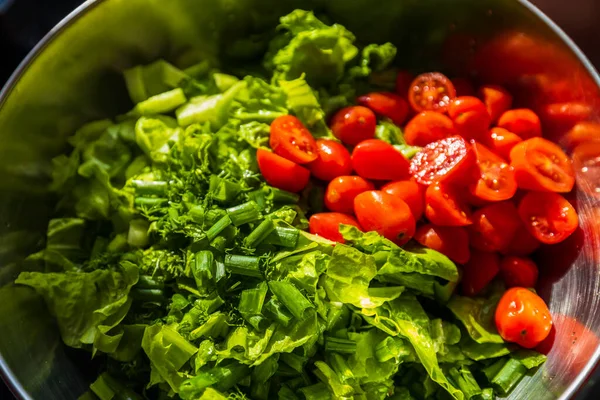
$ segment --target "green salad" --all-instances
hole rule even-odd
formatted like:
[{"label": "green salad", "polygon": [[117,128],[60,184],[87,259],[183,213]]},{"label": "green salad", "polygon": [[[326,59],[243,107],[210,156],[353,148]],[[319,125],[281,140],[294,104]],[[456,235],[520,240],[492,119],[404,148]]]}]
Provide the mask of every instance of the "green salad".
[{"label": "green salad", "polygon": [[[66,345],[83,350],[102,360],[103,368],[83,399],[308,399],[491,399],[508,394],[524,376],[544,362],[545,356],[503,342],[493,323],[493,311],[505,288],[492,284],[483,297],[467,298],[454,293],[462,272],[444,255],[411,242],[402,248],[374,232],[364,233],[351,226],[342,225],[343,245],[307,233],[307,216],[322,210],[323,187],[313,183],[299,195],[268,186],[257,168],[256,149],[268,146],[270,122],[289,113],[300,119],[316,138],[332,136],[325,120],[333,112],[354,102],[355,97],[370,90],[385,90],[394,86],[396,48],[391,44],[363,44],[341,25],[324,23],[311,12],[297,10],[282,18],[258,64],[229,68],[208,60],[182,70],[162,60],[128,70],[123,73],[134,108],[124,116],[87,123],[68,140],[73,150],[53,159],[52,190],[59,196],[55,217],[49,223],[45,248],[27,259],[28,272],[22,272],[15,283],[33,288],[44,299]],[[385,120],[378,123],[377,137],[404,148],[401,130]]]}]

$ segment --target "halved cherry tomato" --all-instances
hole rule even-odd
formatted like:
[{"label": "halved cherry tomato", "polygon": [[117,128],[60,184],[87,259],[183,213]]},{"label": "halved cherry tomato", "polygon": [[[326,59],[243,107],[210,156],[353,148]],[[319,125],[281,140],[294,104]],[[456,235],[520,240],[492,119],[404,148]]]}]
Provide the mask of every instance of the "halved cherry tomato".
[{"label": "halved cherry tomato", "polygon": [[485,251],[498,251],[504,249],[511,241],[515,233],[521,225],[521,222],[516,208],[512,202],[506,201],[484,207],[474,212],[471,218],[473,224],[467,228],[469,235],[471,246],[477,249]]},{"label": "halved cherry tomato", "polygon": [[464,265],[462,281],[462,293],[468,296],[476,296],[494,279],[499,272],[499,266],[500,260],[497,253],[480,251],[481,250],[472,249],[470,260]]},{"label": "halved cherry tomato", "polygon": [[352,166],[350,153],[348,151],[342,144],[336,141],[327,139],[321,139],[316,142],[316,145],[318,158],[308,166],[313,176],[324,181],[330,181],[339,176],[350,175],[352,171]]},{"label": "halved cherry tomato", "polygon": [[412,83],[409,92],[409,101],[412,107],[416,112],[429,111],[445,112],[451,100],[456,97],[456,91],[451,81],[443,74],[436,72],[420,74]]},{"label": "halved cherry tomato", "polygon": [[587,142],[596,141],[600,141],[600,124],[595,122],[580,122],[573,127],[569,131],[565,136],[562,142],[560,143],[564,143],[565,147],[572,149],[583,143]]},{"label": "halved cherry tomato", "polygon": [[465,229],[461,227],[450,227],[438,226],[431,224],[427,224],[418,228],[415,234],[415,240],[424,246],[442,253],[455,262],[461,264],[465,264],[470,259],[470,253],[468,235]]},{"label": "halved cherry tomato", "polygon": [[454,124],[456,131],[463,137],[468,140],[474,139],[478,139],[485,135],[488,130],[491,123],[491,119],[484,103],[476,97],[467,96],[458,97],[451,101],[448,107],[448,113]]},{"label": "halved cherry tomato", "polygon": [[472,147],[476,157],[475,177],[477,181],[469,186],[469,190],[471,194],[485,201],[500,201],[509,199],[513,197],[517,190],[517,184],[513,167],[497,155],[488,149],[483,145],[475,142]]},{"label": "halved cherry tomato", "polygon": [[270,147],[276,154],[298,164],[305,164],[314,161],[317,157],[316,143],[310,132],[297,117],[286,115],[277,118],[271,123],[270,130]]},{"label": "halved cherry tomato", "polygon": [[455,78],[451,79],[456,91],[456,96],[474,96],[475,92],[474,88],[472,84],[467,78]]},{"label": "halved cherry tomato", "polygon": [[566,193],[571,191],[574,185],[574,171],[572,163],[568,156],[555,144],[542,138],[532,138],[515,145],[510,154],[511,164],[515,170],[515,175],[518,186],[523,189],[543,191],[550,191]]},{"label": "halved cherry tomato", "polygon": [[446,138],[455,134],[453,123],[450,118],[440,113],[431,111],[426,111],[417,115],[409,121],[404,130],[404,136],[406,143],[412,146],[416,146],[423,147],[432,142]]},{"label": "halved cherry tomato", "polygon": [[550,192],[529,192],[524,197],[519,204],[518,211],[521,219],[530,233],[542,243],[551,244],[555,244],[564,240],[572,234],[578,227],[578,216],[575,210],[569,202],[562,196],[558,194]]},{"label": "halved cherry tomato", "polygon": [[367,179],[382,180],[401,180],[409,177],[409,161],[397,150],[391,145],[384,141],[376,139],[370,139],[362,142],[355,147],[352,154],[352,164],[355,172],[362,177]]},{"label": "halved cherry tomato", "polygon": [[514,234],[512,240],[505,248],[501,250],[501,253],[505,255],[522,256],[526,256],[531,254],[539,248],[542,244],[534,237],[533,237],[521,222],[521,225]]},{"label": "halved cherry tomato", "polygon": [[502,157],[506,160],[510,160],[510,152],[514,146],[523,140],[517,135],[503,128],[495,127],[488,131],[488,134],[483,137],[481,141],[491,150]]},{"label": "halved cherry tomato", "polygon": [[309,170],[297,164],[278,155],[263,149],[258,149],[257,154],[257,160],[260,171],[262,175],[268,184],[274,187],[291,192],[298,192],[304,189],[308,183],[310,176]]},{"label": "halved cherry tomato", "polygon": [[396,93],[402,97],[407,98],[411,84],[414,79],[414,75],[407,71],[399,71],[397,75],[395,87]]},{"label": "halved cherry tomato", "polygon": [[496,122],[502,114],[511,108],[513,99],[512,95],[507,90],[500,86],[496,85],[484,85],[479,90],[479,96],[485,105],[491,118],[492,122]]},{"label": "halved cherry tomato", "polygon": [[510,256],[503,258],[500,264],[500,270],[503,280],[507,287],[517,287],[534,288],[537,282],[539,273],[537,265],[530,259],[521,257]]},{"label": "halved cherry tomato", "polygon": [[428,187],[425,197],[426,202],[425,214],[428,220],[434,224],[442,226],[466,226],[471,224],[470,213],[470,209],[462,200],[455,187],[437,182]]},{"label": "halved cherry tomato", "polygon": [[573,167],[577,175],[576,183],[579,188],[589,194],[596,196],[600,195],[600,142],[585,142],[575,148],[572,155],[573,163]]},{"label": "halved cherry tomato", "polygon": [[401,199],[387,193],[380,191],[367,191],[356,196],[354,203],[354,210],[358,221],[365,231],[374,231],[397,244],[402,245],[409,241],[414,235],[416,227],[415,221],[409,206]]},{"label": "halved cherry tomato", "polygon": [[411,180],[406,180],[404,181],[398,181],[387,184],[382,187],[381,190],[387,193],[397,197],[403,200],[407,203],[411,210],[415,219],[418,220],[422,217],[424,209],[424,197],[425,191],[423,187],[417,183]]},{"label": "halved cherry tomato", "polygon": [[358,176],[341,176],[332,180],[327,187],[324,200],[327,208],[332,211],[350,214],[354,211],[354,198],[361,193],[374,189],[374,185],[370,182]]},{"label": "halved cherry tomato", "polygon": [[497,306],[495,316],[496,326],[501,337],[508,342],[513,342],[530,349],[535,347],[541,343],[549,334],[552,327],[552,318],[549,310],[545,302],[537,295],[528,289],[520,287],[516,287],[510,289],[504,293]]},{"label": "halved cherry tomato", "polygon": [[466,178],[474,160],[474,156],[470,145],[461,136],[453,136],[429,144],[416,154],[411,161],[410,168],[411,175],[422,185],[429,185],[434,181],[457,182]]},{"label": "halved cherry tomato", "polygon": [[346,144],[353,146],[364,140],[371,139],[375,136],[375,132],[377,123],[375,114],[368,108],[360,106],[352,106],[339,110],[334,116],[331,121],[331,129],[334,136]]},{"label": "halved cherry tomato", "polygon": [[405,121],[409,112],[408,104],[405,99],[396,94],[387,92],[374,92],[360,97],[357,99],[358,103],[372,110],[377,114],[391,119],[396,125],[402,125]]},{"label": "halved cherry tomato", "polygon": [[341,224],[353,226],[361,230],[361,228],[356,219],[349,215],[335,212],[331,212],[327,213],[319,213],[311,216],[309,222],[309,227],[310,233],[320,236],[327,239],[341,243],[345,243],[339,228]]},{"label": "halved cherry tomato", "polygon": [[540,119],[531,109],[514,109],[504,112],[499,119],[497,125],[502,128],[506,129],[511,132],[526,140],[534,137],[538,137],[542,136]]}]

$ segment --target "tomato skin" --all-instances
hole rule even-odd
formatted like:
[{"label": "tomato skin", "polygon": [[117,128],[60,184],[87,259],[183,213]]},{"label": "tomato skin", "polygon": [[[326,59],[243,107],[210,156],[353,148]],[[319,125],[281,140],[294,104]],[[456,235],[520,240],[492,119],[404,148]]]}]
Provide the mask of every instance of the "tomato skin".
[{"label": "tomato skin", "polygon": [[513,167],[510,165],[499,156],[495,154],[480,143],[473,143],[473,150],[476,156],[476,176],[477,180],[469,186],[469,190],[472,195],[484,201],[500,201],[509,199],[513,197],[517,190],[517,184]]},{"label": "tomato skin", "polygon": [[339,230],[340,224],[349,225],[353,226],[361,230],[361,228],[356,219],[349,215],[335,212],[331,212],[327,213],[318,213],[311,216],[309,222],[309,227],[310,233],[320,236],[327,239],[341,243],[346,243]]},{"label": "tomato skin", "polygon": [[354,209],[354,201],[355,197],[364,192],[369,191],[374,189],[374,185],[370,182],[358,176],[341,176],[332,180],[327,187],[324,200],[327,208],[331,211],[349,214],[353,213]]},{"label": "tomato skin", "polygon": [[600,124],[593,122],[580,122],[571,128],[563,140],[563,142],[568,149],[572,149],[583,143],[593,141],[600,141]]},{"label": "tomato skin", "polygon": [[423,185],[429,185],[434,182],[439,181],[459,183],[458,182],[464,183],[465,177],[469,177],[469,172],[473,164],[475,157],[470,145],[461,136],[453,136],[430,143],[415,155],[411,161],[410,168],[410,173],[415,179],[419,183]]},{"label": "tomato skin", "polygon": [[504,88],[498,85],[484,85],[479,90],[479,98],[481,98],[486,107],[492,122],[496,122],[504,112],[508,111],[512,107],[513,98],[511,94]]},{"label": "tomato skin", "polygon": [[531,254],[537,250],[542,244],[532,235],[529,232],[521,222],[521,225],[514,234],[512,240],[505,248],[501,250],[501,253],[505,255],[520,256],[527,256]]},{"label": "tomato skin", "polygon": [[359,194],[354,200],[354,210],[358,221],[365,231],[374,231],[397,244],[401,246],[410,240],[414,235],[416,228],[416,224],[409,206],[401,199],[387,193],[380,191],[369,191]]},{"label": "tomato skin", "polygon": [[409,90],[409,102],[414,111],[418,112],[427,111],[434,111],[442,113],[446,111],[451,100],[456,97],[456,91],[451,81],[443,74],[436,72],[422,74],[416,77],[412,83]]},{"label": "tomato skin", "polygon": [[528,192],[521,201],[518,208],[519,215],[527,230],[539,241],[546,244],[555,244],[563,241],[573,233],[578,228],[578,216],[572,205],[562,196],[558,194],[550,192]]},{"label": "tomato skin", "polygon": [[309,170],[278,155],[263,149],[257,149],[257,160],[260,171],[262,175],[268,184],[274,187],[291,192],[299,192],[305,188],[310,178],[310,172]]},{"label": "tomato skin", "polygon": [[515,177],[519,188],[531,190],[544,191],[550,191],[566,193],[571,191],[575,183],[574,170],[572,163],[568,156],[555,144],[543,138],[534,138],[524,141],[514,146],[510,154],[511,164],[515,170]]},{"label": "tomato skin", "polygon": [[525,288],[519,287],[515,287],[506,291],[500,300],[496,309],[495,318],[496,326],[500,335],[505,341],[516,343],[525,348],[531,349],[540,344],[549,334],[552,327],[552,318],[549,310],[546,304],[541,298],[531,291]]},{"label": "tomato skin", "polygon": [[413,118],[409,121],[404,130],[404,137],[408,145],[423,147],[432,142],[440,140],[456,134],[452,120],[446,116],[440,113],[431,111],[424,111]]},{"label": "tomato skin", "polygon": [[403,181],[398,181],[387,184],[382,187],[381,190],[405,201],[410,208],[415,220],[419,220],[423,215],[425,204],[424,206],[425,189],[417,183],[411,180],[405,180]]},{"label": "tomato skin", "polygon": [[508,288],[517,287],[534,288],[537,282],[539,273],[537,265],[530,259],[521,257],[510,256],[503,258],[500,264],[500,271],[504,282]]},{"label": "tomato skin", "polygon": [[270,146],[274,153],[291,161],[298,164],[306,164],[312,162],[317,158],[316,143],[310,132],[297,117],[286,115],[277,118],[271,123],[270,130]]},{"label": "tomato skin", "polygon": [[395,90],[398,95],[406,99],[408,95],[411,83],[414,79],[414,75],[407,71],[399,71],[396,78]]},{"label": "tomato skin", "polygon": [[468,140],[474,139],[478,139],[486,134],[491,123],[491,119],[484,103],[476,97],[468,96],[456,97],[450,104],[448,108],[448,113],[454,124],[456,131],[463,137]]},{"label": "tomato skin", "polygon": [[384,92],[373,92],[358,98],[356,102],[372,110],[377,114],[391,119],[398,127],[404,123],[409,113],[409,109],[407,101],[405,99],[394,93]]},{"label": "tomato skin", "polygon": [[470,260],[464,265],[462,281],[462,291],[465,296],[476,296],[494,279],[499,272],[499,264],[500,262],[498,254],[493,252],[486,252],[474,249],[471,252]]},{"label": "tomato skin", "polygon": [[444,184],[438,182],[429,186],[425,196],[426,201],[425,214],[427,218],[431,223],[442,226],[466,226],[471,224],[470,214],[470,210],[467,205],[463,202],[457,191],[454,187]]},{"label": "tomato skin", "polygon": [[352,154],[352,164],[353,168],[358,175],[366,179],[381,180],[401,180],[409,177],[409,162],[401,153],[388,143],[378,139],[371,139],[362,142],[355,147]]},{"label": "tomato skin", "polygon": [[530,109],[513,109],[503,113],[498,120],[498,127],[504,128],[525,140],[535,137],[541,137],[542,135],[540,118]]},{"label": "tomato skin", "polygon": [[417,242],[424,246],[437,251],[445,255],[453,261],[460,264],[464,264],[468,262],[470,257],[469,241],[467,231],[461,227],[450,227],[438,226],[431,224],[427,224],[419,227],[416,232],[414,237]]},{"label": "tomato skin", "polygon": [[500,251],[507,247],[511,241],[515,233],[521,226],[520,218],[516,208],[512,202],[506,201],[484,207],[474,212],[471,218],[473,224],[467,228],[469,235],[471,246],[482,251]]},{"label": "tomato skin", "polygon": [[455,78],[451,79],[456,92],[456,96],[475,96],[475,90],[472,84],[467,78]]},{"label": "tomato skin", "polygon": [[540,111],[540,118],[552,131],[552,135],[563,134],[578,123],[589,120],[594,115],[594,111],[591,105],[581,102],[567,102],[565,103],[556,103],[545,105]]},{"label": "tomato skin", "polygon": [[510,152],[514,146],[523,141],[519,136],[503,128],[495,127],[488,131],[488,134],[483,137],[481,141],[485,145],[491,150],[506,160],[510,160]]},{"label": "tomato skin", "polygon": [[330,127],[334,136],[346,144],[353,146],[364,140],[371,139],[375,136],[375,132],[377,123],[375,114],[368,108],[360,106],[352,106],[339,110],[334,116],[331,121]]},{"label": "tomato skin", "polygon": [[313,176],[324,181],[330,181],[339,176],[350,175],[352,171],[352,166],[350,153],[348,151],[342,144],[336,141],[328,139],[321,139],[316,142],[316,145],[318,158],[310,164],[308,166]]}]

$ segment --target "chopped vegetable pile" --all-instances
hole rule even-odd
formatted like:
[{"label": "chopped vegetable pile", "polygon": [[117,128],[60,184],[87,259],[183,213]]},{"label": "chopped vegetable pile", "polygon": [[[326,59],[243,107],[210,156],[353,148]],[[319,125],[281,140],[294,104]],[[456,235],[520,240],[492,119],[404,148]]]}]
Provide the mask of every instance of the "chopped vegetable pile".
[{"label": "chopped vegetable pile", "polygon": [[59,196],[56,217],[49,222],[46,248],[30,256],[16,283],[34,288],[45,300],[67,346],[88,351],[102,362],[102,371],[83,399],[320,399],[425,399],[488,400],[505,395],[546,359],[533,349],[548,336],[552,323],[547,306],[531,289],[537,283],[537,265],[526,257],[540,245],[561,242],[578,227],[575,210],[561,194],[574,187],[571,162],[557,146],[541,138],[539,120],[529,109],[511,110],[511,95],[499,86],[483,86],[479,98],[466,95],[441,73],[425,73],[416,78],[393,67],[397,49],[390,43],[359,46],[354,35],[339,24],[326,25],[311,12],[297,10],[283,17],[259,67],[225,70],[207,61],[182,70],[162,60],[125,71],[125,81],[135,107],[125,115],[86,124],[69,139],[73,151],[54,159],[52,188]]}]

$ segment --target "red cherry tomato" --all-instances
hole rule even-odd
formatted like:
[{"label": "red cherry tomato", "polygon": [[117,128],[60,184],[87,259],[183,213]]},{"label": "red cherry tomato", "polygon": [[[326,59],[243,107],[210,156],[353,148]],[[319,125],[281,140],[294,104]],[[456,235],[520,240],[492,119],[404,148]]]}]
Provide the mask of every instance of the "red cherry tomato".
[{"label": "red cherry tomato", "polygon": [[464,295],[469,296],[476,296],[494,279],[499,272],[499,265],[500,261],[497,253],[480,251],[475,249],[471,251],[470,260],[463,266],[462,289]]},{"label": "red cherry tomato", "polygon": [[568,156],[555,144],[542,138],[532,138],[515,145],[510,154],[511,164],[515,171],[515,175],[518,186],[523,189],[543,191],[550,191],[566,193],[571,191],[574,185],[574,171],[572,163]]},{"label": "red cherry tomato", "polygon": [[474,96],[475,92],[474,88],[472,84],[469,79],[463,78],[452,78],[451,81],[455,88],[457,96]]},{"label": "red cherry tomato", "polygon": [[471,224],[470,214],[470,210],[467,205],[463,202],[457,190],[451,186],[437,182],[429,186],[426,192],[425,199],[426,206],[425,210],[425,214],[428,220],[434,224],[442,226],[466,226]]},{"label": "red cherry tomato", "polygon": [[512,239],[510,243],[503,249],[502,249],[501,253],[506,255],[521,256],[526,256],[531,254],[539,248],[541,244],[536,238],[532,236],[521,222],[521,225],[514,234]]},{"label": "red cherry tomato", "polygon": [[415,178],[417,182],[423,185],[429,185],[434,181],[455,182],[464,181],[474,161],[474,156],[470,145],[461,136],[454,136],[428,144],[411,159],[410,174]]},{"label": "red cherry tomato", "polygon": [[578,216],[575,210],[569,202],[562,196],[558,194],[549,192],[529,192],[524,197],[519,204],[518,211],[521,219],[530,233],[541,242],[547,244],[555,244],[561,242],[571,235],[578,228]]},{"label": "red cherry tomato", "polygon": [[507,287],[517,287],[534,288],[537,282],[539,272],[536,264],[532,260],[528,258],[510,256],[502,259],[500,266],[500,270],[503,280]]},{"label": "red cherry tomato", "polygon": [[341,224],[353,226],[361,230],[361,228],[355,218],[346,214],[334,212],[327,213],[319,213],[311,216],[309,222],[309,227],[310,233],[320,236],[327,239],[341,243],[345,243],[339,228]]},{"label": "red cherry tomato", "polygon": [[430,143],[436,141],[446,138],[455,134],[453,123],[451,119],[441,113],[430,111],[426,111],[417,115],[409,121],[404,130],[404,137],[408,145],[423,147]]},{"label": "red cherry tomato", "polygon": [[332,180],[327,187],[324,200],[327,208],[331,211],[350,214],[354,212],[354,200],[356,196],[363,192],[373,190],[374,188],[373,184],[358,176],[341,176]]},{"label": "red cherry tomato", "polygon": [[405,201],[410,208],[416,221],[422,217],[424,209],[424,188],[416,182],[409,180],[398,181],[387,184],[382,187],[381,190]]},{"label": "red cherry tomato", "polygon": [[397,244],[402,245],[409,241],[414,235],[416,227],[415,221],[409,206],[401,199],[387,193],[380,191],[367,191],[356,196],[354,203],[354,210],[358,221],[365,231],[374,231]]},{"label": "red cherry tomato", "polygon": [[598,197],[600,194],[600,142],[585,142],[575,148],[572,155],[573,163],[573,167],[577,175],[577,186],[583,191],[593,196]]},{"label": "red cherry tomato", "polygon": [[496,85],[484,85],[479,90],[479,96],[485,105],[491,118],[492,122],[496,122],[502,114],[510,109],[512,105],[513,97],[507,90],[500,86]]},{"label": "red cherry tomato", "polygon": [[362,142],[355,147],[352,156],[352,163],[354,171],[363,178],[377,180],[401,180],[409,177],[409,162],[402,154],[391,145],[384,141],[376,139],[371,139]]},{"label": "red cherry tomato", "polygon": [[564,103],[555,103],[546,105],[539,111],[541,120],[547,128],[552,131],[552,135],[563,134],[578,123],[589,120],[594,114],[594,110],[592,106],[588,104],[580,102],[568,102]]},{"label": "red cherry tomato", "polygon": [[350,175],[352,171],[352,166],[350,153],[348,151],[342,144],[336,141],[327,139],[321,139],[316,142],[316,145],[318,158],[308,166],[313,176],[324,181],[330,181],[339,176]]},{"label": "red cherry tomato", "polygon": [[521,225],[521,222],[516,208],[512,202],[505,201],[484,207],[474,212],[471,218],[473,224],[467,228],[469,235],[471,246],[477,249],[485,251],[498,251],[506,248]]},{"label": "red cherry tomato", "polygon": [[353,106],[342,109],[335,114],[331,121],[331,129],[334,136],[346,144],[353,146],[364,140],[371,139],[375,136],[375,132],[377,123],[375,114],[368,108],[360,106]]},{"label": "red cherry tomato", "polygon": [[460,264],[464,264],[469,261],[470,255],[468,235],[465,229],[461,227],[450,227],[438,226],[430,224],[426,224],[418,228],[415,234],[415,240],[424,246],[437,251],[445,255],[453,261]]},{"label": "red cherry tomato", "polygon": [[290,115],[287,115],[276,118],[271,124],[270,129],[270,147],[276,154],[298,164],[305,164],[314,161],[317,157],[316,143],[313,137],[309,131],[298,118]]},{"label": "red cherry tomato", "polygon": [[309,170],[290,161],[278,155],[263,149],[258,149],[257,154],[257,160],[260,171],[267,183],[274,187],[291,192],[299,192],[305,188],[310,178],[310,174]]},{"label": "red cherry tomato", "polygon": [[456,131],[463,137],[468,140],[474,139],[478,139],[485,135],[488,130],[491,123],[491,119],[484,103],[476,97],[465,96],[463,97],[458,97],[451,101],[448,108],[448,113],[454,124]]},{"label": "red cherry tomato", "polygon": [[481,142],[487,146],[491,150],[506,160],[510,160],[510,152],[514,146],[523,140],[517,135],[503,128],[495,127],[488,131],[488,134],[482,137]]},{"label": "red cherry tomato", "polygon": [[499,119],[497,125],[502,128],[506,129],[511,132],[526,140],[534,137],[538,137],[542,136],[540,119],[531,109],[514,109],[504,112]]},{"label": "red cherry tomato", "polygon": [[526,348],[533,348],[540,344],[549,334],[552,327],[552,320],[549,309],[544,301],[537,295],[528,289],[520,287],[516,287],[510,289],[504,293],[497,306],[495,316],[496,327],[499,333],[505,341],[516,343]]},{"label": "red cherry tomato", "polygon": [[377,93],[372,93],[362,96],[357,99],[358,103],[372,110],[377,114],[390,119],[397,125],[402,125],[405,121],[408,115],[409,111],[408,103],[403,98],[396,94],[387,92],[379,92]]},{"label": "red cherry tomato", "polygon": [[573,127],[565,136],[562,142],[570,149],[572,149],[583,143],[587,142],[596,141],[600,141],[600,124],[593,122],[580,122]]},{"label": "red cherry tomato", "polygon": [[476,166],[475,170],[477,181],[469,186],[470,193],[476,197],[486,201],[500,201],[509,199],[513,197],[517,190],[517,185],[513,168],[499,156],[494,153],[481,144],[473,143],[473,150],[476,156]]},{"label": "red cherry tomato", "polygon": [[451,81],[444,75],[440,73],[434,72],[420,75],[412,82],[409,93],[409,101],[412,107],[416,112],[429,111],[445,112],[451,100],[456,97],[456,91]]},{"label": "red cherry tomato", "polygon": [[398,95],[404,98],[407,98],[411,83],[414,79],[413,74],[407,71],[399,71],[397,75],[395,88]]}]

